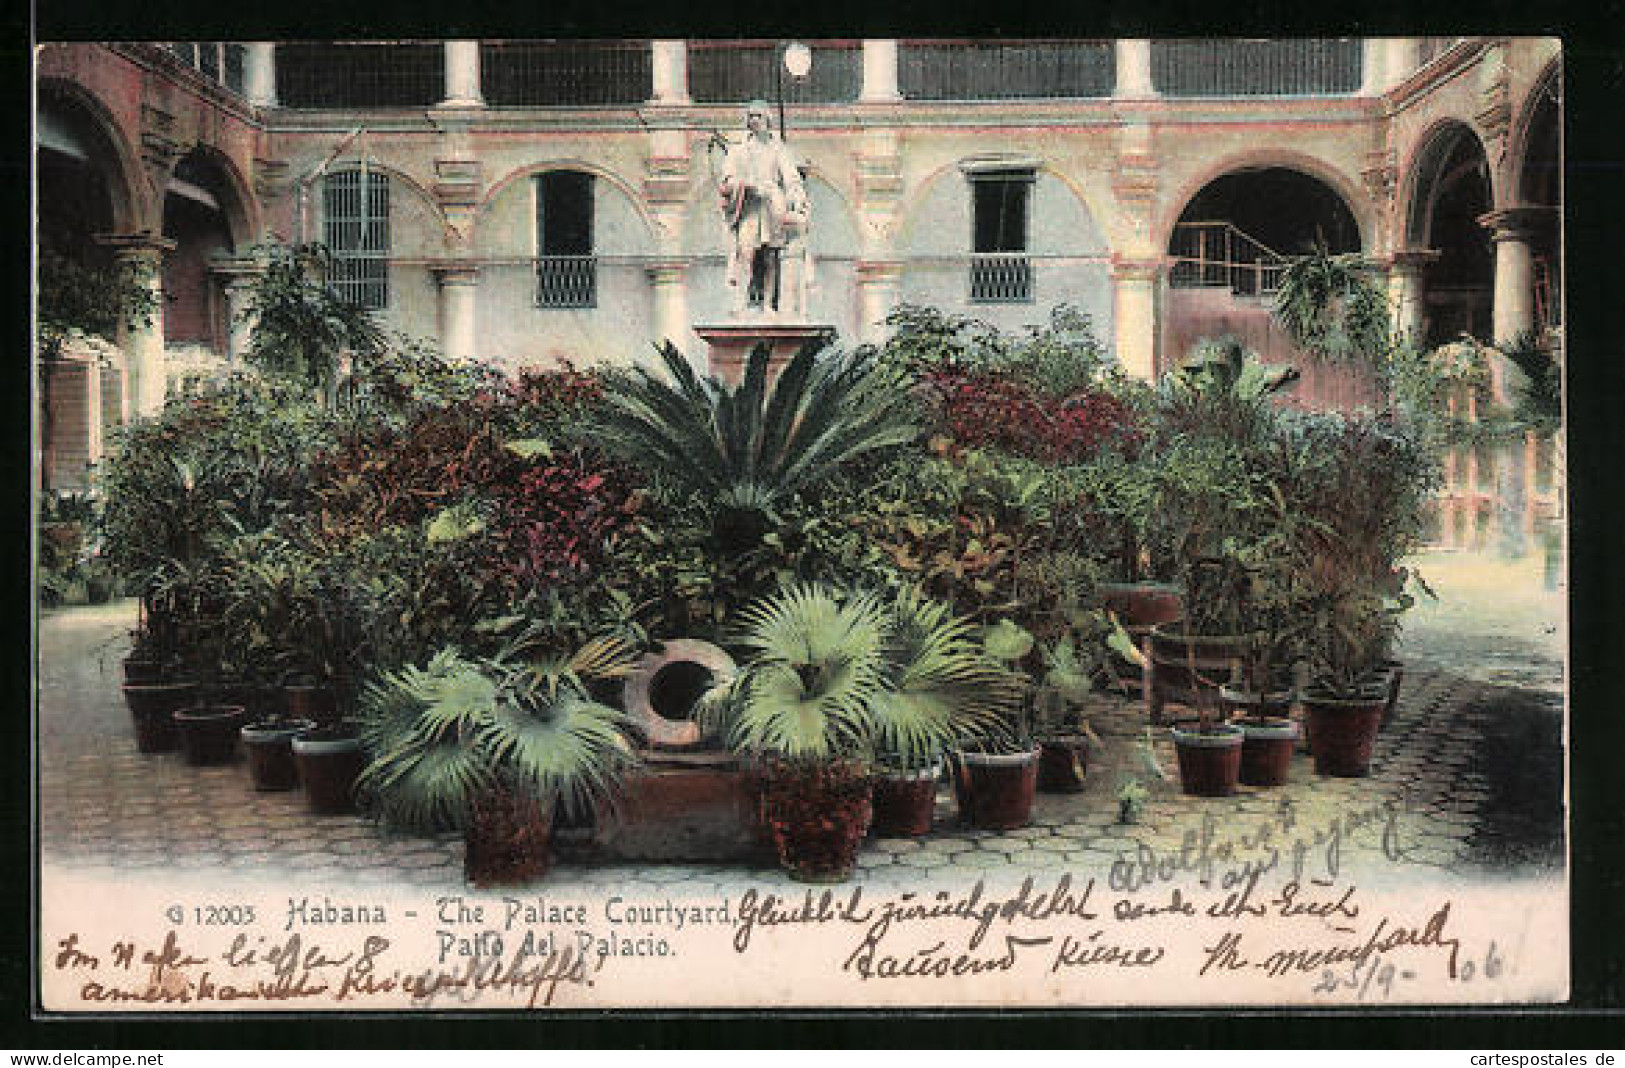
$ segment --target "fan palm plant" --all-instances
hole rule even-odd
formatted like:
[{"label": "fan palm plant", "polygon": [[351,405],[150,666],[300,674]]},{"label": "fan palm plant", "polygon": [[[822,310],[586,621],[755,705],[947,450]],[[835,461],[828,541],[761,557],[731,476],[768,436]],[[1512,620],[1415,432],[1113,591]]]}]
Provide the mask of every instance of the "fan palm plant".
[{"label": "fan palm plant", "polygon": [[765,757],[764,808],[785,866],[801,879],[843,878],[851,868],[871,814],[867,763],[878,751],[888,762],[917,768],[932,763],[946,746],[998,714],[1009,696],[1000,669],[986,661],[970,637],[970,623],[915,591],[906,591],[891,608],[872,593],[845,593],[824,586],[797,584],[749,606],[742,615],[739,643],[751,657],[735,678],[721,680],[704,707],[706,717],[724,719],[734,748]]},{"label": "fan palm plant", "polygon": [[892,606],[893,629],[887,645],[886,690],[875,717],[877,744],[883,759],[907,769],[935,763],[944,748],[966,736],[993,729],[1015,705],[1019,696],[1008,675],[984,655],[970,619],[954,616],[948,606],[928,598],[913,588],[904,588]]},{"label": "fan palm plant", "polygon": [[872,350],[820,356],[820,342],[800,348],[769,390],[767,346],[759,346],[750,354],[740,386],[697,375],[683,356],[669,343],[658,350],[669,380],[641,367],[608,379],[605,410],[594,427],[606,449],[679,492],[699,497],[711,507],[713,532],[729,548],[750,547],[765,533],[773,519],[775,505],[797,490],[819,481],[840,465],[870,451],[907,442],[918,432],[908,417],[910,402],[901,377],[877,365]]},{"label": "fan palm plant", "polygon": [[[549,809],[556,804],[570,814],[585,815],[612,797],[615,787],[636,765],[637,757],[622,732],[624,714],[589,697],[587,680],[623,675],[632,665],[631,648],[618,639],[596,639],[567,659],[529,663],[467,659],[453,649],[441,650],[423,667],[409,666],[381,677],[364,690],[358,715],[361,737],[373,757],[358,781],[357,791],[386,823],[417,832],[463,830],[469,839],[468,877],[476,883],[524,881],[544,871]],[[495,860],[495,870],[485,870],[485,860]]]}]

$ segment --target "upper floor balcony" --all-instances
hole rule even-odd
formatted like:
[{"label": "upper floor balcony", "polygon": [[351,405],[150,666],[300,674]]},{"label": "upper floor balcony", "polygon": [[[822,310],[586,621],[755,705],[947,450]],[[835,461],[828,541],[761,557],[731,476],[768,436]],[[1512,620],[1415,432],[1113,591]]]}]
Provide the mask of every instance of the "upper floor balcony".
[{"label": "upper floor balcony", "polygon": [[[294,42],[262,47],[273,86],[262,102],[288,109],[419,109],[447,103],[498,109],[576,108],[735,104],[758,98],[791,106],[878,103],[960,103],[1131,98],[1212,99],[1349,97],[1379,93],[1450,49],[1455,39],[1302,38],[1278,40],[819,40],[806,42],[805,67],[794,72],[785,64],[787,41]],[[240,45],[169,45],[205,74],[215,70],[223,84],[241,91],[245,58]]]}]

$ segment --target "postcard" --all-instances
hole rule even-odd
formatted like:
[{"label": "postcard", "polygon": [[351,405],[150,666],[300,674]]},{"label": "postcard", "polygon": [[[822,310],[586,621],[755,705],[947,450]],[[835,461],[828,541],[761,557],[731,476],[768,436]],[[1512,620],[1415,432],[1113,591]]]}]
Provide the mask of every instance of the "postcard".
[{"label": "postcard", "polygon": [[1557,1004],[1569,999],[1561,52],[1555,38],[1250,39],[608,40],[44,43],[36,51],[36,1010],[46,1014],[764,1008],[1156,1008]]}]

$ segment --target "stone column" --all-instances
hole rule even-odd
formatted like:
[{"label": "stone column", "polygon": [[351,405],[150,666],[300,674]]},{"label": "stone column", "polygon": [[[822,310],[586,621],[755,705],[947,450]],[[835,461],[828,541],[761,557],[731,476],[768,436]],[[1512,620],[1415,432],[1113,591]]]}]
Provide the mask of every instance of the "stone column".
[{"label": "stone column", "polygon": [[1395,310],[1393,327],[1396,337],[1410,337],[1418,346],[1424,342],[1425,322],[1425,268],[1439,258],[1440,252],[1424,249],[1404,249],[1393,253],[1389,279],[1390,299]]},{"label": "stone column", "polygon": [[102,415],[102,359],[94,352],[86,362],[86,408],[87,412],[86,427],[86,457],[88,466],[95,468],[99,466],[104,452],[104,439]]},{"label": "stone column", "polygon": [[226,361],[233,364],[242,364],[246,359],[254,326],[247,316],[250,297],[256,280],[263,269],[262,265],[251,259],[237,258],[217,261],[210,265],[211,273],[219,283],[224,294],[228,317]]},{"label": "stone column", "polygon": [[1156,378],[1157,336],[1158,332],[1157,301],[1158,289],[1164,266],[1160,259],[1131,259],[1114,257],[1112,267],[1114,330],[1116,356],[1125,373],[1144,380]]},{"label": "stone column", "polygon": [[1115,56],[1116,74],[1113,96],[1124,98],[1144,98],[1158,96],[1152,76],[1151,57],[1151,41],[1143,39],[1118,39],[1115,43]]},{"label": "stone column", "polygon": [[1493,337],[1497,344],[1507,343],[1535,326],[1533,256],[1530,241],[1538,213],[1528,209],[1514,208],[1491,212],[1479,218],[1479,222],[1491,230],[1495,249],[1495,270],[1492,311]]},{"label": "stone column", "polygon": [[[1490,212],[1478,219],[1481,224],[1491,229],[1495,248],[1495,269],[1492,308],[1493,338],[1497,346],[1507,345],[1534,327],[1534,272],[1530,239],[1535,213],[1521,207]],[[1525,458],[1523,449],[1510,444],[1499,449],[1496,477],[1498,506],[1499,550],[1503,556],[1518,557],[1529,549],[1526,533]],[[1492,387],[1497,403],[1512,404],[1522,384],[1522,373],[1504,357],[1491,357]]]},{"label": "stone column", "polygon": [[687,353],[691,349],[690,338],[691,326],[687,306],[685,277],[687,261],[674,257],[652,261],[645,267],[653,292],[653,340],[657,345],[669,341],[681,352]]},{"label": "stone column", "polygon": [[133,282],[149,291],[155,297],[155,305],[147,321],[126,326],[120,333],[128,370],[128,411],[135,415],[152,415],[161,410],[167,391],[167,376],[164,331],[162,273],[163,255],[176,247],[174,241],[145,233],[130,235],[109,235],[98,239],[113,249],[120,266],[129,271]]},{"label": "stone column", "polygon": [[1382,94],[1391,83],[1387,60],[1388,56],[1387,40],[1382,38],[1363,38],[1362,43],[1361,68],[1362,76],[1358,94],[1364,96],[1373,96]]},{"label": "stone column", "polygon": [[651,42],[652,84],[653,95],[651,103],[662,105],[684,105],[690,103],[688,87],[686,42],[682,40],[656,40]]},{"label": "stone column", "polygon": [[898,46],[895,40],[865,39],[862,44],[862,84],[859,103],[892,103],[902,99],[898,86]]},{"label": "stone column", "polygon": [[439,285],[439,325],[441,348],[448,360],[471,361],[478,359],[477,322],[478,266],[468,261],[451,261],[433,265],[431,269]]},{"label": "stone column", "polygon": [[480,107],[484,105],[481,89],[480,66],[480,46],[478,41],[457,40],[444,42],[444,65],[445,99],[440,102],[442,106]]},{"label": "stone column", "polygon": [[259,107],[277,107],[275,64],[275,44],[268,42],[251,42],[246,45],[244,76],[245,94],[249,103]]},{"label": "stone column", "polygon": [[884,320],[896,304],[898,287],[902,271],[902,262],[886,259],[864,259],[856,263],[856,277],[858,292],[858,335],[861,343],[880,345],[885,342],[890,332]]},{"label": "stone column", "polygon": [[1382,38],[1384,54],[1383,68],[1388,87],[1396,85],[1408,78],[1417,69],[1418,43],[1415,38]]}]

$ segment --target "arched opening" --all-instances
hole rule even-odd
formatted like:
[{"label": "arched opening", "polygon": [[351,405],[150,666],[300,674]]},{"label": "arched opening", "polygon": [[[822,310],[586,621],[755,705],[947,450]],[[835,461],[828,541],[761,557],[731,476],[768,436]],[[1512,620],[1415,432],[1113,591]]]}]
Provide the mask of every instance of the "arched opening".
[{"label": "arched opening", "polygon": [[194,150],[179,162],[166,185],[163,209],[163,234],[176,245],[164,258],[163,287],[165,296],[164,331],[166,346],[200,346],[216,353],[225,353],[228,325],[225,297],[210,270],[211,260],[230,254],[234,247],[229,215],[235,195],[219,163],[202,150]]},{"label": "arched opening", "polygon": [[1322,247],[1335,255],[1362,251],[1359,222],[1341,194],[1321,179],[1290,167],[1269,165],[1232,170],[1208,182],[1187,202],[1169,236],[1170,288],[1160,370],[1177,366],[1203,338],[1234,336],[1268,363],[1296,365],[1304,374],[1289,402],[1310,406],[1345,408],[1369,402],[1372,390],[1366,375],[1324,365],[1298,350],[1272,318],[1274,298],[1287,262]]},{"label": "arched opening", "polygon": [[1485,340],[1491,339],[1494,253],[1490,232],[1478,221],[1493,205],[1488,161],[1477,137],[1463,124],[1450,124],[1437,131],[1419,154],[1415,170],[1414,192],[1406,224],[1409,247],[1437,251],[1438,257],[1425,268],[1423,276],[1423,338],[1430,348],[1466,334]]},{"label": "arched opening", "polygon": [[107,431],[121,420],[122,378],[114,352],[107,344],[119,339],[125,285],[112,251],[96,239],[118,229],[133,213],[119,169],[118,153],[94,114],[68,94],[46,90],[41,95],[35,156],[37,200],[37,307],[40,327],[39,452],[42,485],[47,491],[85,489]]},{"label": "arched opening", "polygon": [[1555,68],[1535,89],[1530,106],[1531,111],[1526,131],[1519,189],[1520,199],[1524,205],[1546,209],[1533,217],[1530,241],[1534,262],[1536,323],[1543,327],[1554,327],[1562,323],[1562,273],[1560,221],[1561,217],[1561,101],[1559,80]]}]

